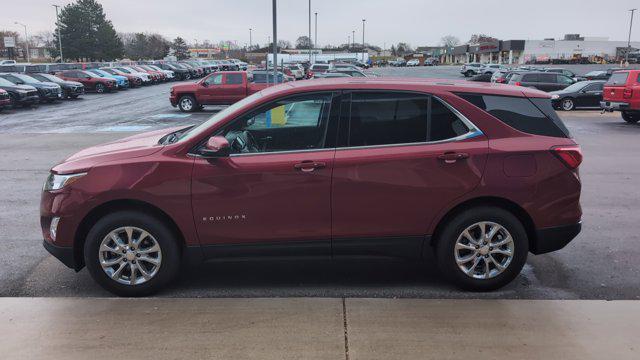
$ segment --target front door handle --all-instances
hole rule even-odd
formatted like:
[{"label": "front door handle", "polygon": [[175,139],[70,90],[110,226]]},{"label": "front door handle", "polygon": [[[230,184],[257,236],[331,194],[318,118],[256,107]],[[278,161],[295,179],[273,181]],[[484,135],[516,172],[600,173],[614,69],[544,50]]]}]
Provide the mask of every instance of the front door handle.
[{"label": "front door handle", "polygon": [[470,158],[468,153],[448,152],[438,156],[438,159],[442,160],[446,163],[448,164],[452,164],[460,160],[466,159]]},{"label": "front door handle", "polygon": [[295,164],[294,169],[304,172],[312,172],[316,170],[317,169],[321,169],[326,167],[326,163],[322,162],[312,161],[303,161],[303,162]]}]

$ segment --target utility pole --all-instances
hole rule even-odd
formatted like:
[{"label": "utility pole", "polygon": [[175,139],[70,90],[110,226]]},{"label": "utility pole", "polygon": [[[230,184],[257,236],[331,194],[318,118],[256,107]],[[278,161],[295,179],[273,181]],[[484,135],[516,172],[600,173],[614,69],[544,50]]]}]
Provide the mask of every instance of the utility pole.
[{"label": "utility pole", "polygon": [[30,57],[29,44],[29,40],[27,32],[27,28],[26,25],[19,22],[15,22],[15,24],[20,25],[24,27],[26,48],[27,56],[27,62],[30,62]]},{"label": "utility pole", "polygon": [[627,51],[625,55],[625,63],[628,63],[628,57],[631,50],[631,36],[633,23],[634,13],[637,9],[630,9],[631,15],[630,26],[629,31],[628,44]]},{"label": "utility pole", "polygon": [[352,30],[352,38],[351,36],[352,44],[352,49],[356,50],[355,49],[355,30]]},{"label": "utility pole", "polygon": [[308,31],[309,47],[308,52],[309,50],[309,62],[311,65],[312,59],[311,51],[313,44],[311,38],[311,0],[309,0],[308,3],[309,4],[308,11]]},{"label": "utility pole", "polygon": [[347,44],[347,51],[350,51],[351,41],[351,37],[349,34]]},{"label": "utility pole", "polygon": [[251,51],[252,45],[252,28],[249,28],[249,51]]},{"label": "utility pole", "polygon": [[56,12],[57,26],[57,30],[59,46],[60,62],[61,64],[63,61],[62,44],[61,39],[59,21],[59,13],[58,13],[60,5],[53,5],[51,6],[55,7]]},{"label": "utility pole", "polygon": [[[278,83],[278,79],[277,58],[277,51],[278,53],[277,46],[277,0],[272,0],[273,24],[273,53],[274,81],[274,85]],[[267,66],[268,69],[268,63]],[[267,77],[268,80],[268,74]]]},{"label": "utility pole", "polygon": [[316,46],[318,45],[318,37],[317,33],[318,29],[318,14],[319,13],[315,12],[315,34],[314,38]]},{"label": "utility pole", "polygon": [[365,25],[366,19],[363,19],[362,21],[363,23],[362,42],[363,60],[363,64],[365,61],[365,54],[364,56],[365,50]]}]

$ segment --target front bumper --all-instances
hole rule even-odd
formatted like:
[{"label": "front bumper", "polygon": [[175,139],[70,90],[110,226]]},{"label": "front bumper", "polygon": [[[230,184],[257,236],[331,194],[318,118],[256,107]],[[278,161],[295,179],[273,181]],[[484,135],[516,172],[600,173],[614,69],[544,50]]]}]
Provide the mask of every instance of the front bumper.
[{"label": "front bumper", "polygon": [[543,254],[559,250],[563,248],[577,236],[581,232],[582,223],[580,223],[555,227],[536,230],[536,239],[530,243],[530,252],[536,255]]},{"label": "front bumper", "polygon": [[68,267],[77,271],[79,270],[76,265],[75,261],[74,250],[72,247],[61,247],[54,245],[50,243],[43,239],[43,246],[49,253],[55,257],[65,265]]},{"label": "front bumper", "polygon": [[614,111],[629,110],[630,108],[630,103],[618,102],[600,101],[600,107],[604,110],[610,112]]}]

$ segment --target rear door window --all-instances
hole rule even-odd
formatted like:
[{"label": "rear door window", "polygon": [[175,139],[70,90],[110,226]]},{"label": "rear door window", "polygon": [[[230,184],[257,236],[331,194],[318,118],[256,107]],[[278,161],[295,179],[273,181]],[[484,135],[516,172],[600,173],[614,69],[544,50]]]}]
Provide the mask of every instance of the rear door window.
[{"label": "rear door window", "polygon": [[610,78],[607,82],[607,85],[625,85],[627,81],[629,74],[629,72],[617,72],[612,74]]},{"label": "rear door window", "polygon": [[522,82],[539,82],[539,78],[538,74],[526,74],[522,75]]},{"label": "rear door window", "polygon": [[243,78],[242,74],[227,74],[226,77],[226,84],[229,85],[239,85],[243,83]]},{"label": "rear door window", "polygon": [[554,73],[546,73],[544,74],[538,74],[538,82],[547,83],[556,83],[558,75]]},{"label": "rear door window", "polygon": [[502,122],[517,130],[529,134],[565,138],[570,137],[570,133],[553,109],[550,99],[515,97],[462,93],[458,93],[457,95],[492,115]]}]

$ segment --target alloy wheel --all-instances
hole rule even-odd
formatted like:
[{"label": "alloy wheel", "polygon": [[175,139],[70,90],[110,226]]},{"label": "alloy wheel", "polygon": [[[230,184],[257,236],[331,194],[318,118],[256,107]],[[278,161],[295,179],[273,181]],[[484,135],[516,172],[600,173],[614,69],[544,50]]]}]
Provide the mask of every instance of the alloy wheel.
[{"label": "alloy wheel", "polygon": [[569,111],[573,110],[574,106],[573,100],[569,99],[564,99],[562,102],[562,106],[563,110],[568,111]]},{"label": "alloy wheel", "polygon": [[98,257],[100,265],[104,272],[113,280],[121,284],[128,285],[139,285],[147,282],[153,278],[159,271],[162,261],[162,252],[159,244],[155,238],[145,230],[136,227],[128,226],[116,229],[107,234],[100,244]]},{"label": "alloy wheel", "polygon": [[503,273],[509,266],[513,260],[514,252],[514,242],[512,237],[506,228],[499,224],[492,222],[478,222],[466,228],[459,236],[455,244],[454,251],[455,260],[460,270],[468,276],[477,279],[491,279]]},{"label": "alloy wheel", "polygon": [[180,101],[181,108],[185,111],[191,111],[193,108],[193,101],[190,99],[192,98],[184,97],[186,98],[182,98]]}]

